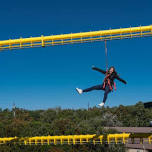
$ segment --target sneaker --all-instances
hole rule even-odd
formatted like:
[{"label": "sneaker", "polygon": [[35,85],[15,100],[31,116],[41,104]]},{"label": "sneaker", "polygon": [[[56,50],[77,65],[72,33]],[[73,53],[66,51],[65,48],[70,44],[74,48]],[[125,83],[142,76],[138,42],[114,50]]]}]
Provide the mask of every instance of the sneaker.
[{"label": "sneaker", "polygon": [[78,88],[76,88],[76,91],[80,94],[84,93],[83,92],[83,90]]},{"label": "sneaker", "polygon": [[104,106],[104,103],[103,102],[97,105],[101,107]]}]

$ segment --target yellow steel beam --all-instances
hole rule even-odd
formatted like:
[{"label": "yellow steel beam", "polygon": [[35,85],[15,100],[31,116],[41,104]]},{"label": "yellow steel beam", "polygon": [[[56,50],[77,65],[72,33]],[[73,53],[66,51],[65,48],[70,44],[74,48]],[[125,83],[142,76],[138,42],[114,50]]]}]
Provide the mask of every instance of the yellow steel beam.
[{"label": "yellow steel beam", "polygon": [[19,49],[24,48],[41,47],[53,45],[60,45],[78,43],[90,42],[108,40],[121,39],[139,37],[152,36],[152,25],[149,26],[130,27],[128,28],[114,29],[99,31],[88,32],[78,33],[65,34],[59,35],[45,36],[37,37],[23,38],[6,40],[0,41],[0,50],[9,49]]},{"label": "yellow steel beam", "polygon": [[[129,133],[122,133],[120,134],[109,134],[105,137],[104,135],[97,136],[96,134],[90,135],[76,135],[58,136],[49,136],[25,137],[20,138],[16,137],[10,137],[0,138],[0,144],[5,144],[9,142],[13,142],[17,144],[17,143],[27,145],[41,145],[48,144],[46,145],[55,144],[53,145],[62,144],[69,144],[67,145],[74,144],[72,145],[79,144],[85,144],[89,143],[94,144],[101,144],[104,142],[108,143],[109,144],[115,143],[116,144],[120,143],[124,144],[127,143],[129,138],[131,138],[131,134]],[[150,136],[145,135],[145,138],[143,135],[142,137],[147,143],[151,144],[152,140],[152,134],[148,135]],[[139,138],[139,136],[135,137],[137,136],[134,134],[134,138]],[[146,137],[146,141],[145,139]]]},{"label": "yellow steel beam", "polygon": [[[95,144],[102,144],[103,142],[103,135],[97,136],[97,138],[95,134],[93,135],[77,135],[59,136],[50,136],[32,137],[27,137],[23,138],[11,137],[0,138],[0,144],[5,144],[12,141],[13,142],[22,144],[27,145],[32,145],[32,144],[36,145],[41,144],[39,145],[49,144],[47,145],[54,144],[54,145],[61,144],[61,145],[64,144],[82,144],[90,143]],[[108,144],[112,143],[113,142],[113,138],[115,143],[118,143],[118,139],[122,138],[121,139],[121,143],[124,143],[127,141],[124,142],[124,138],[126,141],[129,136],[131,134],[109,134],[107,138],[108,138]]]}]

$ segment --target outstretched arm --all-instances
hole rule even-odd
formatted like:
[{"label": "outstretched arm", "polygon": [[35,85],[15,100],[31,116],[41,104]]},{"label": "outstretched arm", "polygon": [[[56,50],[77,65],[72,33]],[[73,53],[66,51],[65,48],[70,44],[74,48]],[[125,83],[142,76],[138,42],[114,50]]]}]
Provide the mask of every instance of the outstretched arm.
[{"label": "outstretched arm", "polygon": [[92,69],[102,73],[105,74],[106,74],[106,71],[103,70],[93,66]]},{"label": "outstretched arm", "polygon": [[122,79],[117,75],[116,78],[118,80],[125,84],[127,84],[127,82],[126,81]]}]

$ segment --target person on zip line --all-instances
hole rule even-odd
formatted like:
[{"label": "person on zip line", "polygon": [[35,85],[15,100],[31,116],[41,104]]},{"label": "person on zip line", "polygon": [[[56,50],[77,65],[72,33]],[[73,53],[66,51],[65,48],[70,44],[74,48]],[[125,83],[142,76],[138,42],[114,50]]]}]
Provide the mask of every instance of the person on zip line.
[{"label": "person on zip line", "polygon": [[112,91],[113,91],[113,87],[114,87],[116,91],[116,85],[114,81],[116,79],[120,81],[125,84],[126,84],[128,83],[124,80],[120,78],[115,69],[114,66],[112,66],[106,71],[93,66],[92,69],[102,73],[103,74],[105,74],[105,76],[104,80],[102,84],[98,85],[85,89],[76,88],[76,91],[80,94],[91,91],[96,90],[102,90],[104,91],[104,95],[103,100],[100,104],[97,104],[102,107],[102,105],[103,107],[107,99],[108,94]]}]

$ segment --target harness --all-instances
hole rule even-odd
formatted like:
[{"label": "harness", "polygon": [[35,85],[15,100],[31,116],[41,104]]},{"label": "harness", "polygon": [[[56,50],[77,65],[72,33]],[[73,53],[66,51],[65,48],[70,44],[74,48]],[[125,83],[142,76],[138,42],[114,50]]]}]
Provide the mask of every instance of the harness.
[{"label": "harness", "polygon": [[[107,84],[109,87],[111,91],[113,91],[113,87],[110,82],[110,78],[109,78],[111,74],[106,74],[106,77],[104,78],[103,85],[103,89],[105,89],[106,85],[106,81],[107,83]],[[116,91],[116,83],[114,81],[114,88]],[[107,73],[107,72],[106,71],[106,73]]]},{"label": "harness", "polygon": [[[111,91],[113,91],[113,86],[111,86],[110,79],[111,78],[109,78],[111,74],[108,74],[108,53],[106,39],[105,42],[105,50],[106,64],[106,70],[107,68],[106,74],[106,78],[105,76],[103,84],[103,88],[104,90],[106,86],[106,82],[107,80],[107,85],[108,85]],[[114,85],[113,83],[114,86],[115,91],[116,89],[116,84],[114,81]]]}]

